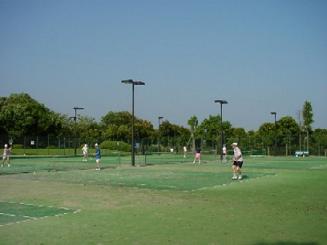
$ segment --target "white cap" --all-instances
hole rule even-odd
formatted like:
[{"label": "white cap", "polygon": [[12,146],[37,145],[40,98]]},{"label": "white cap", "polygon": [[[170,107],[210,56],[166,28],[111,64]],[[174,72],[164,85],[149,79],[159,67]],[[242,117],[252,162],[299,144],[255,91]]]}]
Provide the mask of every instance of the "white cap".
[{"label": "white cap", "polygon": [[238,144],[235,142],[230,145],[234,146],[237,146]]},{"label": "white cap", "polygon": [[7,148],[8,146],[9,145],[5,144],[4,147]]},{"label": "white cap", "polygon": [[99,144],[95,143],[95,147],[99,146],[97,145]]}]

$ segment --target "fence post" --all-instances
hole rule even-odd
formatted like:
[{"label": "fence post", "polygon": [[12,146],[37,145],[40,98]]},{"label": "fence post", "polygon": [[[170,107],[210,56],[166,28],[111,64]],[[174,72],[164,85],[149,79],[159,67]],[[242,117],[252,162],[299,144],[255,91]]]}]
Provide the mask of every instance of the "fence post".
[{"label": "fence post", "polygon": [[49,137],[49,133],[48,136],[48,148],[47,146],[48,150],[47,153],[48,151],[48,156],[50,154],[49,151],[49,139],[50,141]]},{"label": "fence post", "polygon": [[24,136],[24,157],[26,154],[26,136]]}]

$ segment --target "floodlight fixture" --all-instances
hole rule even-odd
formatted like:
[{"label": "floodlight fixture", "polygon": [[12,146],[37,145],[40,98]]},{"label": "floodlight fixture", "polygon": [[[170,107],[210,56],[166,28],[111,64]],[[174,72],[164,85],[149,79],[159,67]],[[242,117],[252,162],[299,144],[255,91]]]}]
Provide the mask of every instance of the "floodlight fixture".
[{"label": "floodlight fixture", "polygon": [[121,82],[125,84],[140,85],[144,85],[146,84],[142,81],[135,81],[131,79],[126,79],[128,80],[122,80]]},{"label": "floodlight fixture", "polygon": [[127,84],[133,84],[133,80],[131,79],[127,79],[129,80],[123,80],[120,82]]},{"label": "floodlight fixture", "polygon": [[77,110],[83,110],[85,108],[79,107],[75,107],[72,109]]},{"label": "floodlight fixture", "polygon": [[221,163],[223,159],[223,152],[224,138],[223,125],[222,127],[223,121],[223,115],[222,106],[223,104],[227,104],[229,103],[225,100],[217,100],[213,101],[216,103],[220,103],[220,111],[221,119],[220,123],[221,131],[221,145],[220,149],[221,155]]},{"label": "floodlight fixture", "polygon": [[121,83],[128,84],[132,84],[132,140],[131,144],[132,150],[131,156],[132,166],[135,166],[135,150],[134,133],[134,86],[137,85],[144,85],[146,84],[142,81],[135,81],[131,79],[126,79],[128,80],[122,80]]},{"label": "floodlight fixture", "polygon": [[225,100],[216,100],[213,102],[223,104],[227,104],[229,103]]}]

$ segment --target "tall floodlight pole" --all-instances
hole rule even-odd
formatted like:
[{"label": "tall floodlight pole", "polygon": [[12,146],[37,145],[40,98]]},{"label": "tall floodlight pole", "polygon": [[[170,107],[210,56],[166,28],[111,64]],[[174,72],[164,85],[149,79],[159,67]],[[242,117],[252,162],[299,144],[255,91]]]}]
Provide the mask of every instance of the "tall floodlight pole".
[{"label": "tall floodlight pole", "polygon": [[277,143],[276,139],[277,135],[277,131],[276,120],[277,112],[271,112],[271,115],[274,115],[274,119],[275,131],[274,144],[275,152],[275,156],[276,154]]},{"label": "tall floodlight pole", "polygon": [[77,125],[76,127],[77,123],[77,110],[82,110],[85,108],[79,107],[75,107],[73,108],[74,110],[74,117],[70,117],[73,118],[74,122],[75,132],[75,139],[74,152],[74,156],[78,155],[77,154]]},{"label": "tall floodlight pole", "polygon": [[229,103],[225,100],[216,100],[213,102],[218,103],[220,103],[220,110],[221,120],[220,124],[221,130],[221,145],[220,149],[221,157],[220,157],[222,162],[223,159],[223,149],[222,149],[224,144],[224,140],[223,129],[222,125],[223,121],[223,115],[222,106],[223,104],[227,104]]},{"label": "tall floodlight pole", "polygon": [[132,166],[135,166],[135,149],[134,132],[134,86],[137,85],[145,85],[145,83],[141,81],[135,81],[131,79],[127,79],[129,80],[122,80],[121,82],[125,84],[131,84],[132,86],[132,140],[131,144],[132,150],[131,156]]},{"label": "tall floodlight pole", "polygon": [[160,128],[161,120],[165,117],[160,116],[158,118],[158,152],[160,155]]}]

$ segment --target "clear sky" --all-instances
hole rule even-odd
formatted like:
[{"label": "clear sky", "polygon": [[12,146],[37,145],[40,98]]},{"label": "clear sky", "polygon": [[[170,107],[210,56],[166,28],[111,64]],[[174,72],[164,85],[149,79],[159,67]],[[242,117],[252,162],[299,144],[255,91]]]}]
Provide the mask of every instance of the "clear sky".
[{"label": "clear sky", "polygon": [[12,93],[25,92],[54,111],[73,116],[73,106],[85,107],[81,114],[99,119],[109,111],[131,110],[131,87],[120,82],[125,79],[143,80],[147,85],[135,87],[135,115],[151,121],[156,128],[159,115],[173,123],[186,126],[189,118],[194,114],[202,121],[206,116],[220,114],[220,106],[214,103],[214,99],[226,99],[230,104],[223,106],[223,118],[231,122],[233,126],[256,130],[262,123],[274,121],[271,111],[277,111],[277,119],[285,115],[296,118],[306,99],[312,103],[315,122],[313,128],[327,128],[327,1],[311,0],[225,0],[116,0],[0,0],[0,96],[8,96]]}]

